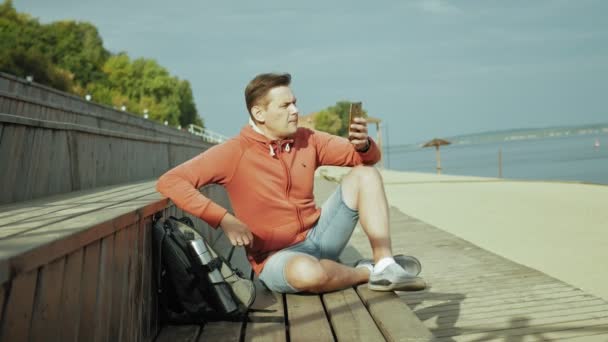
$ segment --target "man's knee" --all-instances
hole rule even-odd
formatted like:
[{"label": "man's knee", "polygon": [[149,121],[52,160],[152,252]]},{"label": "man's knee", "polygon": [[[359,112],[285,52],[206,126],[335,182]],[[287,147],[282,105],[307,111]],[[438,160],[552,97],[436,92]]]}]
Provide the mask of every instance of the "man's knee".
[{"label": "man's knee", "polygon": [[353,167],[351,171],[343,178],[341,184],[343,201],[352,209],[357,210],[358,208],[358,197],[360,188],[363,186],[369,187],[374,185],[381,186],[382,182],[382,178],[380,173],[374,166],[365,166],[361,165]]},{"label": "man's knee", "polygon": [[380,172],[373,166],[368,166],[360,165],[352,168],[352,170],[342,179],[342,184],[348,186],[356,185],[356,186],[364,184],[367,185],[375,183],[382,180]]},{"label": "man's knee", "polygon": [[288,283],[297,290],[305,292],[317,292],[320,287],[328,281],[328,276],[321,265],[318,260],[311,256],[295,256],[287,262],[285,272]]}]

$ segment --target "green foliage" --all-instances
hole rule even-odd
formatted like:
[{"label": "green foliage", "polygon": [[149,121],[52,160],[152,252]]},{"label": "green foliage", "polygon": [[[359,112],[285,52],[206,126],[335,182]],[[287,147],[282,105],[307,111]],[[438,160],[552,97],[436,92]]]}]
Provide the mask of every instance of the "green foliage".
[{"label": "green foliage", "polygon": [[[350,101],[339,101],[333,106],[331,106],[321,111],[315,116],[314,123],[316,129],[337,135],[346,137],[348,135]],[[363,116],[367,118],[367,111],[363,109]]]},{"label": "green foliage", "polygon": [[327,132],[331,134],[338,135],[339,132],[342,126],[341,118],[334,112],[326,109],[319,112],[314,118],[314,125],[315,129]]},{"label": "green foliage", "polygon": [[20,77],[32,75],[35,81],[64,91],[68,91],[83,96],[89,93],[94,101],[119,108],[125,105],[129,112],[143,114],[144,109],[148,110],[150,119],[175,125],[185,126],[191,123],[203,126],[203,121],[198,115],[189,82],[170,75],[168,71],[154,60],[141,58],[131,61],[126,53],[112,54],[103,47],[103,42],[96,27],[87,22],[61,21],[44,24],[26,14],[16,12],[11,0],[6,0],[0,6],[0,71],[10,73]]}]

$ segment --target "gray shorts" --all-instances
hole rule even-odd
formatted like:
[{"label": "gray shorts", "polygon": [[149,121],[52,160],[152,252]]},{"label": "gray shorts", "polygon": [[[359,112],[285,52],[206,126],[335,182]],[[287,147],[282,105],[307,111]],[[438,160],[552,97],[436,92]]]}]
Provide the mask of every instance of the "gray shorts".
[{"label": "gray shorts", "polygon": [[285,266],[291,257],[304,254],[312,256],[318,259],[328,259],[337,261],[341,253],[347,244],[359,219],[358,211],[349,208],[344,202],[342,198],[341,185],[336,190],[322,206],[320,217],[314,227],[309,231],[305,240],[275,253],[267,260],[259,278],[270,290],[282,293],[294,293],[299,292],[288,283],[285,276]]}]

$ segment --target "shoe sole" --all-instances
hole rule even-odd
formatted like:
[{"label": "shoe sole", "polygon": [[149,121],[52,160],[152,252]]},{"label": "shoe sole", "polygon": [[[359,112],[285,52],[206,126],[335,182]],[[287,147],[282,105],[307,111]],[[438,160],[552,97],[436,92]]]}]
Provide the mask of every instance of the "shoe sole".
[{"label": "shoe sole", "polygon": [[422,278],[418,277],[412,277],[406,281],[388,284],[388,285],[373,284],[369,283],[368,288],[375,291],[417,291],[424,290],[427,286],[426,282]]}]

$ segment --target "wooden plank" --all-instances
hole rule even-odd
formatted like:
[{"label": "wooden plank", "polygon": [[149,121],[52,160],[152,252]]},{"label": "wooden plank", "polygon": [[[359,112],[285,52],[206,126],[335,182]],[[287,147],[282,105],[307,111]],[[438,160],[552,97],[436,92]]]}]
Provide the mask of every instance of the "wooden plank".
[{"label": "wooden plank", "polygon": [[429,330],[425,327],[408,307],[399,298],[394,292],[382,292],[369,290],[366,285],[361,285],[356,288],[358,294],[377,324],[386,340],[391,341],[405,341],[410,340],[429,341],[433,338]]},{"label": "wooden plank", "polygon": [[[550,282],[548,283],[529,285],[519,288],[505,289],[500,289],[496,291],[489,291],[473,293],[441,292],[426,292],[422,294],[407,293],[403,292],[399,293],[400,297],[409,305],[421,305],[421,303],[430,303],[434,301],[462,301],[465,297],[468,302],[485,302],[489,300],[509,300],[523,298],[530,299],[537,298],[549,295],[560,294],[569,295],[573,293],[580,293],[581,291],[563,283]],[[525,291],[525,293],[520,292]]]},{"label": "wooden plank", "polygon": [[[428,326],[436,337],[458,335],[463,331],[478,331],[491,330],[497,327],[514,327],[518,324],[528,326],[533,326],[559,322],[565,322],[572,321],[573,317],[577,319],[588,318],[598,318],[608,316],[608,304],[576,308],[576,307],[561,309],[557,309],[553,311],[534,312],[519,314],[505,314],[500,317],[493,315],[487,318],[480,318],[475,321],[461,321],[449,319],[443,319],[443,316],[439,316],[435,326]],[[445,322],[455,322],[455,324],[451,324],[445,325]]]},{"label": "wooden plank", "polygon": [[14,113],[15,114],[19,116],[27,116],[28,113],[27,108],[27,103],[24,101],[18,101],[16,109]]},{"label": "wooden plank", "polygon": [[529,341],[532,336],[537,340],[546,341],[556,339],[564,339],[570,336],[581,335],[581,332],[606,332],[608,328],[608,317],[578,320],[573,320],[568,322],[564,322],[534,326],[527,326],[525,320],[519,323],[515,322],[514,327],[509,327],[506,329],[498,329],[490,331],[476,332],[464,335],[437,338],[436,341],[441,342],[446,341],[485,341],[494,339],[505,341],[521,341],[525,335]]},{"label": "wooden plank", "polygon": [[62,308],[60,330],[60,341],[77,341],[78,331],[81,316],[80,313],[80,298],[83,257],[83,250],[81,249],[67,256],[64,274],[63,286],[61,296]]},{"label": "wooden plank", "polygon": [[142,268],[138,261],[137,257],[138,251],[137,239],[138,227],[138,222],[136,224],[130,227],[126,228],[127,240],[127,270],[126,297],[122,308],[120,332],[120,340],[125,341],[131,341],[136,339],[137,335],[133,332],[137,331],[134,326],[136,324],[135,315],[135,309],[141,305],[136,290],[141,285],[139,284],[138,269]]},{"label": "wooden plank", "polygon": [[[525,274],[534,275],[539,274],[539,272],[531,269],[523,269],[515,265],[503,266],[504,264],[497,264],[492,269],[488,264],[487,267],[472,267],[457,270],[458,275],[446,275],[434,270],[433,271],[438,273],[426,275],[426,278],[430,281],[437,281],[444,282],[465,279],[471,277],[484,277],[491,280],[503,277],[509,274]],[[427,267],[429,266],[424,260],[420,260]]]},{"label": "wooden plank", "polygon": [[[596,326],[594,327],[587,327],[579,329],[572,329],[567,331],[568,336],[564,339],[560,339],[560,341],[567,342],[608,342],[608,328],[600,326]],[[538,334],[533,334],[529,335],[518,337],[518,341],[525,342],[534,342],[538,341]],[[549,333],[547,334],[543,334],[543,338],[552,338],[555,333]],[[557,338],[564,336],[555,336]],[[563,331],[558,333],[563,334]]]},{"label": "wooden plank", "polygon": [[419,311],[424,310],[425,313],[429,313],[441,311],[444,314],[452,310],[461,310],[465,309],[469,312],[476,312],[493,311],[497,308],[507,308],[528,307],[532,306],[536,307],[548,304],[565,302],[582,301],[590,300],[590,296],[583,294],[577,290],[572,290],[569,292],[546,293],[533,297],[527,296],[524,298],[515,296],[503,299],[496,299],[489,297],[482,300],[472,301],[465,298],[446,300],[432,300],[426,303],[420,304],[410,305],[411,308]]},{"label": "wooden plank", "polygon": [[103,236],[110,234],[120,228],[137,222],[140,216],[150,211],[159,210],[167,204],[167,200],[162,198],[159,194],[155,193],[121,203],[115,204],[100,211],[95,212],[95,215],[85,215],[38,229],[33,232],[21,234],[8,240],[0,240],[0,259],[9,259],[11,267],[16,274],[41,265],[59,256],[87,245]]},{"label": "wooden plank", "polygon": [[287,313],[290,339],[296,341],[334,341],[333,335],[319,295],[291,294],[286,294],[285,298],[288,314]]},{"label": "wooden plank", "polygon": [[68,146],[68,139],[66,131],[53,130],[53,136],[52,145],[50,148],[51,154],[50,160],[54,161],[54,166],[47,170],[49,179],[54,180],[48,183],[47,191],[49,196],[61,193],[71,192],[73,189],[71,176],[65,176],[67,175],[71,175],[71,164]]},{"label": "wooden plank", "polygon": [[18,99],[12,98],[9,104],[8,114],[16,114],[16,112],[18,105],[20,102]]},{"label": "wooden plank", "polygon": [[114,257],[114,235],[110,235],[101,241],[101,249],[99,270],[100,269],[99,275],[98,296],[96,304],[96,320],[94,337],[94,341],[108,341],[109,328],[111,317],[111,312],[113,284],[114,265],[113,261]]},{"label": "wooden plank", "polygon": [[62,304],[61,299],[61,292],[63,285],[63,276],[66,259],[61,258],[41,268],[39,275],[33,312],[32,323],[30,329],[30,341],[59,341],[59,326],[63,320],[62,313],[60,309]]},{"label": "wooden plank", "polygon": [[[475,313],[470,313],[465,311],[461,312],[463,319],[458,316],[458,323],[467,324],[476,322],[499,321],[506,317],[521,317],[525,316],[531,319],[550,317],[559,317],[563,316],[578,317],[583,316],[582,313],[604,311],[608,313],[608,304],[600,300],[575,303],[576,304],[569,303],[565,305],[549,305],[537,308],[533,307],[521,309],[505,309],[504,311],[497,307],[497,312]],[[454,320],[450,318],[453,315],[445,315],[442,313],[437,313],[419,318],[425,320],[435,316],[440,316],[445,320]],[[580,315],[576,314],[579,311]]]},{"label": "wooden plank", "polygon": [[4,285],[9,279],[11,277],[11,273],[10,266],[8,260],[1,260],[0,258],[0,285]]},{"label": "wooden plank", "polygon": [[3,322],[4,305],[6,298],[7,293],[5,290],[5,284],[1,283],[0,284],[0,335],[1,337],[1,332],[2,326],[1,322]]},{"label": "wooden plank", "polygon": [[80,168],[79,170],[80,165],[78,143],[77,145],[76,136],[77,132],[71,130],[66,132],[67,141],[66,139],[67,146],[68,156],[70,168],[70,183],[72,186],[72,191],[76,191],[84,189],[81,185]]},{"label": "wooden plank", "polygon": [[8,114],[10,103],[9,105],[10,99],[0,94],[0,113],[3,113]]},{"label": "wooden plank", "polygon": [[37,280],[38,270],[31,271],[20,275],[12,280],[11,287],[2,320],[0,330],[0,341],[27,341],[29,337],[33,306]]},{"label": "wooden plank", "polygon": [[98,293],[103,289],[98,288],[100,268],[101,241],[95,241],[84,248],[84,254],[82,280],[82,298],[80,310],[81,315],[78,340],[83,341],[92,341],[94,337],[96,319],[95,315],[96,305],[98,297]]},{"label": "wooden plank", "polygon": [[111,285],[114,289],[111,297],[112,305],[111,318],[109,330],[109,341],[117,341],[120,336],[121,315],[125,303],[127,291],[127,265],[128,261],[127,246],[128,248],[127,233],[125,229],[121,229],[115,233],[113,266],[114,273]]},{"label": "wooden plank", "polygon": [[240,341],[241,332],[244,324],[239,322],[230,322],[222,321],[220,322],[210,322],[205,324],[199,337],[198,342],[218,341],[231,342],[236,342]]},{"label": "wooden plank", "polygon": [[156,310],[157,304],[156,279],[153,278],[154,266],[153,264],[154,260],[152,252],[151,238],[152,234],[152,217],[145,217],[141,222],[139,234],[139,239],[143,246],[140,252],[141,258],[142,280],[141,292],[142,300],[142,307],[139,320],[140,333],[145,339],[156,335],[157,331],[157,325]]},{"label": "wooden plank", "polygon": [[284,313],[284,299],[282,294],[270,291],[264,287],[257,278],[254,280],[256,288],[256,299],[251,309],[263,310],[265,311],[254,311],[249,314],[249,320],[246,327],[245,341],[275,341],[279,342],[288,341],[287,336]]},{"label": "wooden plank", "polygon": [[518,301],[503,303],[496,303],[488,305],[485,303],[480,303],[477,305],[470,305],[466,302],[460,303],[440,303],[436,305],[422,308],[417,308],[416,312],[420,312],[419,317],[422,318],[422,312],[426,315],[432,315],[439,312],[443,315],[453,315],[458,316],[460,312],[466,311],[467,315],[467,319],[475,319],[476,315],[480,314],[484,317],[488,317],[488,313],[500,312],[502,314],[506,314],[510,313],[514,310],[527,310],[532,309],[537,311],[537,312],[555,309],[564,306],[570,307],[580,305],[586,305],[591,303],[600,304],[606,304],[604,300],[592,297],[580,296],[549,298],[541,298],[530,301]]},{"label": "wooden plank", "polygon": [[371,341],[382,341],[384,338],[354,289],[349,288],[344,290],[325,294],[322,297],[335,334],[338,341],[360,341],[364,342]]},{"label": "wooden plank", "polygon": [[32,183],[30,191],[29,198],[39,198],[48,195],[49,183],[55,182],[55,179],[50,178],[51,173],[50,171],[60,164],[62,161],[54,158],[53,152],[54,144],[54,138],[55,132],[51,130],[40,130],[40,134],[36,143],[38,145],[35,152],[38,160],[34,167],[31,171],[32,179],[36,179],[38,181]]},{"label": "wooden plank", "polygon": [[[155,181],[144,181],[125,185],[116,185],[98,188],[93,190],[87,190],[65,194],[60,194],[46,197],[42,199],[37,199],[0,206],[0,226],[7,226],[23,220],[31,219],[77,205],[81,202],[91,202],[99,196],[107,196],[112,199],[111,194],[118,196],[125,192],[131,192],[146,188],[154,188]],[[36,207],[36,213],[32,213],[32,207]]]},{"label": "wooden plank", "polygon": [[130,339],[137,340],[141,338],[141,313],[144,304],[141,291],[143,279],[143,274],[142,253],[143,243],[140,239],[140,232],[142,229],[142,225],[143,217],[134,227],[132,232],[134,241],[134,250],[131,255],[132,261],[132,270],[130,270],[130,276],[133,275],[133,277],[130,281],[130,288],[132,301],[132,305],[130,316],[129,331],[128,335]]},{"label": "wooden plank", "polygon": [[108,189],[97,194],[93,193],[89,193],[85,195],[76,197],[65,197],[68,199],[59,201],[51,200],[43,200],[32,203],[23,204],[12,210],[8,207],[0,221],[0,239],[5,239],[20,233],[42,227],[105,208],[113,204],[122,202],[155,192],[151,184],[147,183],[120,189]]},{"label": "wooden plank", "polygon": [[179,341],[190,342],[196,342],[197,338],[200,331],[200,327],[196,325],[183,325],[181,326],[167,326],[163,328],[160,332],[159,336],[156,338],[155,342],[175,342]]},{"label": "wooden plank", "polygon": [[28,186],[31,182],[31,178],[28,178],[28,174],[32,164],[36,162],[32,159],[36,158],[32,153],[31,148],[34,144],[35,137],[38,135],[39,130],[31,127],[26,128],[22,141],[23,147],[20,148],[21,152],[17,158],[11,164],[18,169],[16,176],[10,186],[4,189],[15,189],[18,191],[12,191],[12,201],[16,202],[23,201],[30,199],[29,195],[27,192]]},{"label": "wooden plank", "polygon": [[[3,133],[2,140],[0,143],[0,160],[7,161],[13,161],[10,163],[0,163],[0,189],[13,189],[18,175],[19,161],[21,157],[24,146],[24,142],[26,134],[26,127],[10,125],[4,128]],[[0,191],[0,204],[13,202],[13,191]]]},{"label": "wooden plank", "polygon": [[96,178],[96,158],[94,150],[93,151],[95,135],[74,131],[70,132],[70,149],[75,155],[73,166],[73,176],[79,179],[73,179],[72,182],[76,187],[78,189],[89,189],[94,187],[94,182]]},{"label": "wooden plank", "polygon": [[559,283],[558,281],[550,278],[540,277],[542,278],[534,277],[536,278],[524,279],[517,281],[512,281],[506,280],[501,284],[489,284],[479,283],[478,286],[471,286],[467,285],[450,287],[447,283],[437,283],[431,284],[431,288],[424,291],[418,291],[420,297],[424,297],[423,293],[428,293],[431,291],[441,292],[446,291],[450,293],[460,293],[473,294],[486,293],[492,291],[503,291],[515,293],[519,289],[528,289],[538,285],[543,285]]}]

